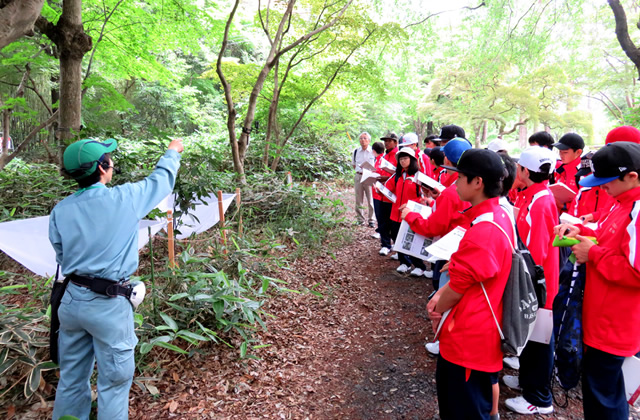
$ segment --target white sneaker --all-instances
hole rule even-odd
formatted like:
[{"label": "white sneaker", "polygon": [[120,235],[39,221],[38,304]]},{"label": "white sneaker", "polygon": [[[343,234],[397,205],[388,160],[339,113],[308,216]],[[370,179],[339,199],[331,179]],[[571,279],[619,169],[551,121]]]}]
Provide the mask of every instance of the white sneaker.
[{"label": "white sneaker", "polygon": [[423,275],[424,271],[422,269],[418,268],[414,268],[410,273],[411,276],[414,276],[419,277]]},{"label": "white sneaker", "polygon": [[392,257],[389,257],[393,260],[399,260],[398,254],[397,253],[390,256]]},{"label": "white sneaker", "polygon": [[387,256],[389,254],[390,250],[390,249],[386,247],[382,247],[379,251],[379,254],[383,256]]},{"label": "white sneaker", "polygon": [[518,390],[522,390],[521,389],[519,385],[519,378],[518,376],[508,375],[504,375],[502,379],[503,383],[508,387],[512,389]]},{"label": "white sneaker", "polygon": [[425,270],[423,273],[424,277],[429,278],[427,279],[432,279],[433,277],[433,271],[431,270]]},{"label": "white sneaker", "polygon": [[524,397],[520,396],[515,398],[510,398],[505,401],[505,405],[511,410],[521,414],[549,414],[553,412],[553,406],[544,407],[540,407],[530,404]]},{"label": "white sneaker", "polygon": [[376,232],[375,231],[372,235],[371,233],[371,237],[375,239],[380,239],[380,234]]},{"label": "white sneaker", "polygon": [[397,272],[402,273],[404,274],[410,270],[410,266],[409,268],[406,264],[402,264],[397,268]]},{"label": "white sneaker", "polygon": [[426,343],[425,346],[426,350],[431,354],[436,355],[438,355],[440,351],[439,348],[439,341],[435,341],[437,342],[430,343]]},{"label": "white sneaker", "polygon": [[502,358],[505,365],[512,369],[519,370],[520,366],[519,362],[519,358],[516,356],[512,356],[508,357]]}]

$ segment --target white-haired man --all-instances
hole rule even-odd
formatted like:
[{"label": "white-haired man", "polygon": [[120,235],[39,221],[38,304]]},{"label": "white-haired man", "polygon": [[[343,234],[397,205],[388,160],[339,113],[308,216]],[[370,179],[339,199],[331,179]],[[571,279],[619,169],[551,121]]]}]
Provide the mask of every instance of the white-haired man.
[{"label": "white-haired man", "polygon": [[[366,223],[371,227],[375,227],[374,211],[371,187],[367,186],[361,184],[362,170],[361,165],[368,161],[373,166],[375,162],[375,157],[370,146],[371,137],[369,133],[364,132],[359,135],[359,140],[361,147],[355,149],[352,155],[352,166],[355,170],[354,185],[356,201],[355,206],[355,210],[358,224],[362,225]],[[364,208],[368,209],[368,214],[366,220],[363,211]]]}]

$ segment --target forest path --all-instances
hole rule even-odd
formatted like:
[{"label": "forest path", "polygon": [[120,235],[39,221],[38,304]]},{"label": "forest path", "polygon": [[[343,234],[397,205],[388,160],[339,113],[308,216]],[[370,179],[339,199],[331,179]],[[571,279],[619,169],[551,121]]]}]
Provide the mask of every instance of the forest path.
[{"label": "forest path", "polygon": [[[278,418],[423,419],[438,419],[435,378],[436,359],[428,355],[424,347],[425,337],[433,335],[425,310],[428,296],[433,289],[429,280],[396,273],[397,261],[378,255],[379,241],[371,237],[373,228],[353,226],[353,239],[346,246],[310,260],[298,260],[277,276],[289,283],[286,287],[298,290],[318,290],[323,296],[319,297],[309,293],[286,293],[269,301],[264,309],[274,316],[267,322],[269,330],[258,332],[256,344],[269,345],[252,351],[260,360],[239,360],[236,352],[215,345],[202,354],[178,363],[166,360],[159,363],[158,381],[153,382],[160,392],[155,398],[132,387],[131,419],[179,418],[183,419],[224,418],[245,419]],[[574,394],[567,409],[556,408],[556,413],[545,418],[582,419],[581,401]],[[500,412],[503,419],[532,418],[511,413],[504,406],[504,399],[517,395],[502,386]],[[354,220],[352,189],[336,194],[349,208],[346,220]]]}]

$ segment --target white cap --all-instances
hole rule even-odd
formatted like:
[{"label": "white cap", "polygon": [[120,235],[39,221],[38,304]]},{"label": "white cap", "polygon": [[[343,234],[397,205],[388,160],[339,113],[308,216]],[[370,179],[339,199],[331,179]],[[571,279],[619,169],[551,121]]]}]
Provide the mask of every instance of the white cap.
[{"label": "white cap", "polygon": [[132,282],[131,285],[133,289],[131,295],[129,299],[135,310],[143,300],[145,296],[146,292],[146,288],[144,283],[140,282]]},{"label": "white cap", "polygon": [[399,159],[401,155],[405,154],[411,157],[416,158],[416,151],[408,147],[401,147],[396,154],[396,158]]},{"label": "white cap", "polygon": [[507,149],[507,143],[501,139],[496,139],[492,141],[487,145],[487,149],[492,151],[497,152],[504,150],[506,151]]},{"label": "white cap", "polygon": [[401,137],[399,145],[400,147],[405,146],[412,144],[417,144],[418,142],[418,136],[414,133],[410,132],[405,134]]},{"label": "white cap", "polygon": [[540,168],[543,164],[550,163],[549,175],[555,170],[555,163],[556,161],[555,156],[552,151],[546,148],[538,146],[533,146],[527,148],[522,152],[518,161],[518,164],[534,172],[541,172]]}]

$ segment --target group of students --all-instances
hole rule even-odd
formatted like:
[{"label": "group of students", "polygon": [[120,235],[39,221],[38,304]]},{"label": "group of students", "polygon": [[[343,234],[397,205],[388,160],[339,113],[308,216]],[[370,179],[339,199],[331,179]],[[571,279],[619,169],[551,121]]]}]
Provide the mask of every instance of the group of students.
[{"label": "group of students", "polygon": [[[427,351],[438,355],[436,378],[441,419],[481,418],[498,419],[498,374],[504,363],[519,369],[519,376],[503,375],[505,385],[522,391],[522,396],[505,400],[506,407],[521,414],[549,414],[553,412],[552,382],[554,359],[554,336],[547,345],[529,340],[519,358],[505,358],[500,347],[500,337],[492,313],[501,320],[503,294],[509,273],[512,251],[519,235],[537,264],[544,269],[547,293],[544,309],[551,309],[558,290],[559,272],[569,255],[551,244],[556,235],[577,238],[580,242],[571,248],[579,263],[587,264],[583,307],[583,402],[585,419],[628,419],[628,411],[622,369],[623,360],[640,352],[640,259],[636,252],[638,241],[636,232],[640,210],[640,131],[633,127],[619,127],[608,133],[604,147],[594,153],[584,154],[585,144],[579,134],[567,133],[557,141],[547,132],[537,132],[529,138],[529,145],[516,160],[509,156],[502,140],[491,142],[487,149],[474,149],[460,126],[449,125],[442,128],[439,136],[430,136],[424,140],[427,150],[419,150],[417,136],[411,132],[399,138],[391,132],[372,146],[376,169],[382,182],[396,197],[394,204],[373,187],[372,194],[382,255],[388,255],[403,219],[415,233],[437,240],[459,226],[466,230],[458,248],[449,261],[437,261],[429,271],[421,259],[398,253],[399,272],[432,277],[434,290],[427,307],[434,331],[439,330],[439,341],[427,344]],[[548,186],[554,183],[563,183],[577,194],[571,202],[563,203],[555,199]],[[431,206],[432,214],[426,218],[405,206],[410,199]],[[416,181],[418,171],[435,179],[446,188],[440,192]],[[583,223],[574,225],[560,222],[559,215],[564,212],[579,218]],[[394,175],[381,168],[383,159],[397,167]],[[599,223],[596,230],[584,226],[589,222]],[[596,244],[585,236],[596,237]]]}]

